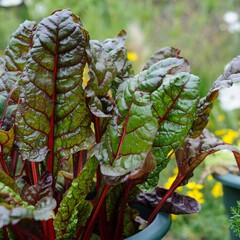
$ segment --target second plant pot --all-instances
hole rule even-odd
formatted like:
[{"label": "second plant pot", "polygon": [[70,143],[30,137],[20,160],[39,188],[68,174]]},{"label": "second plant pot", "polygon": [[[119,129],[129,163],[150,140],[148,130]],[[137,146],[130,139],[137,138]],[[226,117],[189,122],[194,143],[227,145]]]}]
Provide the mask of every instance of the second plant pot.
[{"label": "second plant pot", "polygon": [[[230,173],[229,173],[225,175],[221,175],[215,174],[213,175],[215,179],[222,183],[224,195],[223,196],[224,205],[226,209],[229,219],[231,215],[231,207],[236,207],[237,205],[237,201],[240,201],[240,176]],[[239,240],[240,238],[235,236],[234,235],[230,229],[231,240]]]}]

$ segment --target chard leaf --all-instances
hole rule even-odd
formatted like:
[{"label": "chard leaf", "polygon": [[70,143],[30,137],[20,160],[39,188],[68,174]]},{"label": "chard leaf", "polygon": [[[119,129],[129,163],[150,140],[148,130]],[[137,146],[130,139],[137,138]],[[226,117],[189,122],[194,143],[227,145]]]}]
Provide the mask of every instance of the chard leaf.
[{"label": "chard leaf", "polygon": [[158,131],[153,146],[153,152],[156,158],[157,166],[149,175],[148,180],[145,185],[148,189],[149,186],[156,186],[158,182],[159,174],[166,166],[169,160],[169,154],[183,144],[184,140],[188,134],[195,118],[195,114],[198,102],[198,98],[199,94],[198,90],[199,84],[199,78],[186,72],[185,73],[181,73],[171,76],[167,76],[164,80],[162,85],[155,91],[151,95],[151,100],[154,102],[153,107],[153,113],[158,119]]},{"label": "chard leaf", "polygon": [[[188,196],[185,196],[176,192],[174,192],[166,201],[162,207],[161,206],[161,211],[178,215],[179,214],[190,214],[195,213],[200,211],[201,207],[201,205],[194,199]],[[138,195],[135,201],[135,202],[140,204],[151,208],[155,208],[157,206],[164,196],[166,194],[167,190],[163,188],[156,188],[153,192],[149,193],[147,193],[143,192]]]},{"label": "chard leaf", "polygon": [[[164,47],[160,49],[154,54],[150,58],[146,63],[143,68],[143,70],[145,70],[149,68],[150,66],[159,61],[165,59],[173,57],[180,57],[179,54],[180,54],[180,50],[175,48],[169,47]],[[184,64],[180,65],[177,69],[177,72],[190,72],[190,66],[187,60],[185,58]],[[173,71],[176,72],[176,69]],[[173,74],[173,72],[170,73]]]},{"label": "chard leaf", "polygon": [[130,61],[128,60],[127,55],[127,50],[124,45],[125,45],[126,40],[127,36],[126,32],[123,30],[121,31],[120,31],[117,37],[112,39],[106,39],[103,43],[103,47],[105,51],[109,53],[113,60],[117,70],[117,74],[111,86],[111,92],[113,96],[113,98],[115,98],[116,92],[120,84],[126,80],[127,79],[134,76],[134,73],[132,65]]},{"label": "chard leaf", "polygon": [[1,129],[0,130],[0,145],[2,148],[3,157],[4,156],[9,154],[12,148],[14,141],[15,133],[14,135],[14,130],[13,126],[10,130],[6,131],[5,131]]},{"label": "chard leaf", "polygon": [[2,170],[0,168],[0,182],[12,189],[13,191],[17,193],[19,191],[18,188],[18,187],[14,179],[12,178]]},{"label": "chard leaf", "polygon": [[[73,180],[72,184],[67,193],[61,202],[55,219],[54,220],[54,228],[56,232],[56,239],[69,239],[68,237],[72,234],[71,229],[76,228],[77,225],[85,226],[87,220],[89,215],[91,214],[92,208],[85,199],[89,192],[92,185],[93,178],[97,169],[98,165],[98,161],[94,158],[90,158],[86,163],[77,178]],[[70,225],[68,229],[70,232],[66,232],[67,228],[70,223]],[[82,215],[81,211],[84,210],[84,214]],[[77,215],[81,216],[78,220]],[[87,210],[83,208],[86,206]],[[87,218],[84,218],[83,219],[83,215]]]},{"label": "chard leaf", "polygon": [[113,80],[116,76],[116,68],[113,60],[109,53],[105,51],[101,42],[94,40],[96,41],[90,41],[90,50],[88,51],[88,55],[91,60],[88,67],[89,69],[89,75],[90,79],[87,85],[86,89],[88,97],[90,97],[89,106],[90,109],[93,114],[99,117],[109,117],[111,116],[108,112],[104,107],[104,102],[101,101],[108,93]]},{"label": "chard leaf", "polygon": [[[17,30],[13,33],[6,49],[4,58],[5,60],[5,72],[3,76],[2,75],[2,80],[5,85],[6,89],[8,93],[12,90],[14,86],[19,80],[22,72],[26,63],[27,57],[28,52],[31,47],[32,41],[32,37],[36,23],[32,21],[25,21],[25,22],[21,24]],[[18,89],[14,91],[12,95],[12,99],[16,102],[17,102],[19,97],[20,91],[19,89]]]},{"label": "chard leaf", "polygon": [[89,70],[89,75],[90,79],[86,88],[89,92],[90,97],[91,96],[93,92],[99,97],[104,96],[106,96],[110,88],[112,82],[116,75],[116,68],[113,60],[109,53],[105,50],[102,43],[96,40],[92,41],[90,41],[90,50],[88,51],[89,59],[90,57],[90,62],[88,66]]},{"label": "chard leaf", "polygon": [[141,167],[152,146],[158,127],[157,122],[152,113],[152,102],[150,97],[152,92],[156,90],[162,83],[163,77],[170,71],[183,63],[185,60],[174,58],[170,58],[165,60],[160,61],[133,78],[128,80],[121,84],[116,95],[116,111],[110,122],[101,142],[96,149],[95,154],[101,165],[101,170],[107,182],[111,184],[115,184],[126,180],[131,173]]},{"label": "chard leaf", "polygon": [[2,227],[11,224],[17,224],[21,219],[25,219],[46,220],[53,217],[53,210],[56,206],[56,202],[55,199],[51,198],[47,198],[43,199],[38,202],[37,201],[36,207],[32,205],[30,205],[26,202],[21,199],[20,195],[19,195],[10,188],[4,184],[5,183],[0,182],[0,227]]},{"label": "chard leaf", "polygon": [[54,212],[53,211],[56,207],[56,200],[52,197],[42,197],[37,203],[33,212],[33,218],[36,220],[46,220],[50,219],[54,216]]},{"label": "chard leaf", "polygon": [[76,207],[76,208],[68,222],[66,230],[66,232],[62,238],[60,239],[65,239],[67,240],[76,237],[76,230],[80,228],[81,227],[85,226],[86,223],[91,213],[93,208],[91,202],[87,201],[81,201]]},{"label": "chard leaf", "polygon": [[26,183],[21,193],[21,195],[22,199],[32,205],[34,205],[42,199],[48,197],[53,197],[53,191],[52,186],[53,182],[53,178],[50,172],[45,172],[41,177],[37,183],[38,184],[32,185],[30,186]]},{"label": "chard leaf", "polygon": [[213,84],[210,90],[205,97],[201,98],[198,105],[197,111],[197,115],[192,127],[191,132],[191,137],[196,138],[194,137],[198,137],[206,126],[209,120],[209,115],[213,106],[213,104],[217,98],[219,90],[223,88],[230,87],[231,87],[233,83],[238,82],[240,81],[240,66],[239,68],[240,60],[240,56],[238,56],[232,60],[227,68],[224,72]]},{"label": "chard leaf", "polygon": [[85,101],[85,96],[82,87],[82,75],[86,60],[85,48],[88,43],[88,36],[77,17],[68,10],[57,11],[51,16],[42,20],[37,27],[33,37],[33,44],[21,79],[23,88],[23,93],[21,97],[21,104],[16,115],[16,140],[22,156],[24,160],[36,161],[39,162],[44,160],[49,151],[49,167],[54,162],[54,170],[56,171],[59,166],[60,159],[68,159],[69,155],[91,146],[94,141],[93,135],[90,126],[90,119],[88,110]]},{"label": "chard leaf", "polygon": [[240,168],[240,152],[237,148],[232,145],[227,144],[215,137],[214,134],[210,133],[208,130],[204,129],[201,135],[195,139],[188,137],[185,141],[184,145],[176,151],[176,159],[178,166],[179,172],[175,181],[176,182],[180,181],[182,185],[188,182],[189,178],[193,176],[193,172],[196,167],[203,162],[204,159],[209,155],[213,153],[224,149],[232,152],[233,153],[239,168]]}]

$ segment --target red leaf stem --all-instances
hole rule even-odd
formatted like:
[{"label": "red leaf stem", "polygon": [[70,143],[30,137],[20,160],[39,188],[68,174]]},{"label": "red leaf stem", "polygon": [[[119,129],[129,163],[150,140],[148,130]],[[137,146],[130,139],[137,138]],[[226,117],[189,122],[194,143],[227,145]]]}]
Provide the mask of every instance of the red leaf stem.
[{"label": "red leaf stem", "polygon": [[33,181],[34,186],[38,181],[38,177],[36,163],[34,162],[30,162],[31,166]]},{"label": "red leaf stem", "polygon": [[8,235],[7,228],[5,227],[3,227],[3,232],[4,240],[9,240]]},{"label": "red leaf stem", "polygon": [[149,224],[153,221],[157,214],[160,210],[161,208],[167,200],[176,189],[183,180],[184,180],[185,176],[180,173],[179,173],[176,178],[172,184],[170,188],[166,193],[162,199],[159,203],[155,208],[151,214],[148,219],[148,222]]},{"label": "red leaf stem", "polygon": [[104,188],[98,203],[96,207],[89,223],[87,226],[87,227],[83,235],[83,238],[82,239],[86,240],[90,239],[94,226],[95,221],[102,206],[102,204],[103,204],[107,193],[111,186],[112,185],[106,185],[105,188]]},{"label": "red leaf stem", "polygon": [[128,197],[131,189],[133,185],[133,181],[131,180],[129,180],[126,185],[122,202],[120,210],[116,227],[115,235],[114,236],[114,240],[120,240],[122,238],[123,224],[124,210],[127,203]]},{"label": "red leaf stem", "polygon": [[50,119],[50,129],[48,146],[50,151],[50,155],[49,156],[47,170],[53,174],[54,175],[53,169],[54,161],[54,135],[55,119],[56,101],[56,84],[58,69],[58,60],[59,56],[58,52],[59,48],[58,40],[58,36],[57,35],[56,44],[56,54],[54,58],[54,62],[53,81],[53,92],[52,96],[53,108],[53,112]]}]

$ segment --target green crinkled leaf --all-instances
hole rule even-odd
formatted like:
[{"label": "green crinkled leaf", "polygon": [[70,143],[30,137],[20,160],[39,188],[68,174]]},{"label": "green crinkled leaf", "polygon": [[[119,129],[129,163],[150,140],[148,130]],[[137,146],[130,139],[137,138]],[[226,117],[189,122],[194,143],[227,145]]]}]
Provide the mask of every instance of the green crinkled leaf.
[{"label": "green crinkled leaf", "polygon": [[[32,43],[32,37],[36,23],[32,21],[25,21],[25,22],[21,24],[17,30],[13,33],[6,49],[4,58],[5,60],[5,72],[2,78],[8,93],[12,90],[14,86],[19,80],[22,72],[26,63],[28,53]],[[20,91],[19,87],[18,89],[13,92],[12,96],[11,96],[14,101],[17,102],[19,97]]]},{"label": "green crinkled leaf", "polygon": [[126,32],[123,30],[121,31],[120,31],[117,37],[112,39],[106,39],[103,43],[103,47],[105,51],[109,53],[113,60],[117,70],[117,75],[112,83],[111,87],[111,91],[114,98],[115,97],[117,89],[118,89],[119,85],[127,79],[134,76],[134,73],[132,65],[130,61],[128,60],[127,55],[127,50],[124,45],[125,45],[126,40],[127,36]]},{"label": "green crinkled leaf", "polygon": [[2,170],[0,168],[0,182],[9,187],[15,192],[18,192],[18,187],[14,179],[12,178]]},{"label": "green crinkled leaf", "polygon": [[183,63],[183,59],[171,58],[161,61],[151,66],[148,70],[144,71],[135,77],[124,82],[118,89],[116,97],[116,112],[110,122],[101,142],[95,152],[96,156],[101,163],[101,170],[107,182],[113,184],[119,183],[119,181],[124,181],[128,175],[135,170],[140,168],[149,151],[151,150],[152,146],[158,127],[157,121],[152,114],[152,102],[150,97],[152,92],[156,90],[162,83],[163,77],[170,71]]},{"label": "green crinkled leaf", "polygon": [[26,202],[22,200],[20,196],[9,187],[4,184],[5,183],[0,182],[0,227],[2,227],[10,224],[14,224],[18,223],[21,219],[25,219],[46,220],[53,217],[53,210],[56,206],[56,202],[55,199],[51,198],[44,198],[37,202],[36,206],[30,205]]},{"label": "green crinkled leaf", "polygon": [[14,141],[15,134],[14,133],[14,129],[13,126],[10,130],[6,131],[0,129],[0,145],[2,146],[2,150],[1,151],[3,155],[1,155],[5,158],[4,159],[8,156],[12,148]]},{"label": "green crinkled leaf", "polygon": [[88,66],[89,70],[89,75],[90,79],[87,85],[86,89],[88,97],[90,97],[90,100],[88,104],[90,109],[93,114],[99,117],[110,117],[111,115],[106,112],[106,109],[104,109],[104,103],[100,100],[104,97],[107,96],[112,82],[116,76],[116,69],[115,64],[110,54],[105,51],[101,42],[95,40],[90,42],[90,50],[88,51],[89,59],[91,60]]},{"label": "green crinkled leaf", "polygon": [[74,237],[76,237],[76,230],[85,225],[92,211],[93,207],[90,201],[81,201],[76,207],[71,217],[68,222],[67,228],[63,238],[61,239],[67,239],[65,240],[71,239]]},{"label": "green crinkled leaf", "polygon": [[151,94],[151,100],[154,102],[153,107],[153,113],[158,119],[159,128],[153,146],[153,152],[156,158],[157,166],[149,175],[149,178],[146,185],[148,184],[153,186],[157,184],[160,171],[165,167],[169,160],[168,157],[172,150],[175,150],[182,145],[191,128],[193,122],[195,118],[196,108],[197,108],[199,92],[198,93],[199,83],[199,78],[186,72],[185,73],[181,73],[171,76],[167,76],[164,80],[162,85],[155,91]]},{"label": "green crinkled leaf", "polygon": [[[91,209],[85,199],[90,190],[95,173],[99,163],[95,158],[90,158],[86,163],[83,168],[81,172],[76,179],[73,180],[72,184],[67,193],[61,202],[55,219],[54,220],[54,227],[56,234],[57,239],[66,239],[65,233],[67,228],[68,224],[71,224],[71,228],[75,228],[78,225],[84,226],[86,224],[87,218],[91,213]],[[87,206],[88,212],[84,212],[85,217],[83,219],[80,210],[83,206]],[[81,216],[80,220],[75,217],[78,213],[80,217]]]},{"label": "green crinkled leaf", "polygon": [[23,90],[20,107],[16,115],[16,141],[23,158],[33,161],[43,161],[48,153],[50,152],[49,160],[54,158],[55,170],[58,168],[60,159],[65,159],[75,152],[87,148],[92,145],[94,141],[93,134],[90,128],[90,121],[89,112],[85,100],[85,95],[82,86],[82,75],[86,60],[85,48],[88,43],[88,36],[77,17],[68,10],[56,11],[52,16],[42,20],[37,27],[33,37],[33,44],[21,79]]},{"label": "green crinkled leaf", "polygon": [[[150,66],[159,61],[165,59],[175,57],[179,57],[180,51],[180,50],[175,48],[169,47],[164,47],[160,49],[155,53],[150,58],[145,64],[143,68],[143,70],[145,70],[149,68]],[[185,58],[185,64],[182,64],[180,68],[179,70],[178,68],[178,72],[188,72],[190,71],[190,67],[188,62]]]},{"label": "green crinkled leaf", "polygon": [[230,87],[231,87],[233,83],[238,82],[240,81],[240,70],[239,66],[240,62],[240,56],[238,56],[232,60],[228,67],[222,75],[213,83],[212,87],[205,97],[201,98],[198,105],[197,111],[197,115],[192,127],[191,132],[191,137],[195,138],[199,136],[202,132],[205,127],[206,127],[209,120],[209,115],[213,106],[213,104],[217,98],[219,90],[223,88]]},{"label": "green crinkled leaf", "polygon": [[88,66],[89,70],[89,75],[90,79],[86,88],[89,92],[90,97],[94,92],[98,97],[105,96],[106,96],[110,88],[111,84],[114,79],[116,75],[116,69],[114,61],[111,56],[104,48],[103,43],[100,42],[96,40],[92,40],[91,42],[90,40],[90,49],[88,52],[90,60],[90,62]]}]

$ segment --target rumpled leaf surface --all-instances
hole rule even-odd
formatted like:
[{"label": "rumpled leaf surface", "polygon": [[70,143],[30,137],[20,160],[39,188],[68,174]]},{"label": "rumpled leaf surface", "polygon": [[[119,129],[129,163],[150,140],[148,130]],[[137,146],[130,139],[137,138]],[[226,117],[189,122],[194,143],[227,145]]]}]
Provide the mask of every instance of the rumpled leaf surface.
[{"label": "rumpled leaf surface", "polygon": [[[20,24],[19,28],[15,31],[11,37],[5,52],[4,58],[5,62],[4,66],[5,70],[4,74],[1,78],[5,86],[5,90],[9,93],[15,87],[16,87],[26,63],[27,59],[27,55],[32,43],[32,37],[36,23],[33,21],[25,21],[24,23]],[[17,103],[20,92],[20,88],[14,91],[12,95],[12,99]]]},{"label": "rumpled leaf surface", "polygon": [[[89,205],[85,199],[90,190],[95,173],[99,163],[95,158],[90,158],[86,163],[83,168],[81,172],[76,179],[73,180],[72,184],[67,193],[63,199],[58,209],[58,212],[54,221],[54,228],[56,232],[56,239],[70,239],[70,235],[72,237],[76,234],[71,230],[76,228],[76,226],[85,226],[87,220],[92,210],[92,206]],[[81,213],[82,209],[84,211],[83,216]]]},{"label": "rumpled leaf surface", "polygon": [[[190,214],[195,213],[200,211],[201,207],[201,206],[195,199],[188,196],[185,196],[176,192],[174,192],[167,200],[164,204],[161,209],[161,211],[169,213],[178,215],[179,214]],[[138,195],[135,201],[135,202],[151,208],[155,208],[162,199],[166,193],[167,191],[166,189],[162,188],[156,188],[153,192],[149,193],[145,193],[143,192]]]},{"label": "rumpled leaf surface", "polygon": [[193,172],[196,167],[203,162],[204,159],[209,155],[213,153],[224,149],[232,152],[236,160],[238,166],[240,169],[240,152],[235,146],[227,144],[217,138],[205,128],[202,133],[199,137],[195,138],[187,138],[183,146],[177,150],[175,154],[178,167],[179,171],[176,181],[181,178],[182,185],[187,184],[188,180],[193,176]]},{"label": "rumpled leaf surface", "polygon": [[68,10],[56,11],[52,16],[42,20],[37,27],[33,37],[33,43],[21,80],[24,89],[16,119],[16,139],[23,158],[31,161],[35,161],[39,162],[45,160],[47,154],[50,152],[50,156],[54,158],[56,164],[55,169],[58,168],[59,160],[68,158],[73,153],[91,146],[94,141],[92,132],[90,129],[90,122],[89,113],[85,101],[85,95],[82,86],[82,75],[86,60],[85,48],[88,43],[88,37],[77,17]]},{"label": "rumpled leaf surface", "polygon": [[[95,40],[90,41],[90,48],[88,52],[88,56],[91,60],[88,66],[89,70],[89,77],[90,79],[88,83],[86,88],[87,96],[91,98],[88,104],[90,109],[93,114],[99,117],[111,117],[107,108],[105,108],[104,100],[108,94],[111,85],[116,76],[117,72],[116,71],[116,67],[113,59],[108,52],[106,52],[101,42]],[[112,110],[112,107],[109,109]]]},{"label": "rumpled leaf surface", "polygon": [[238,82],[240,81],[240,67],[239,69],[240,61],[240,56],[238,56],[232,60],[227,68],[224,72],[213,84],[210,90],[205,97],[201,98],[198,105],[197,111],[197,115],[192,127],[191,132],[191,137],[198,137],[206,126],[209,120],[209,115],[213,106],[213,104],[217,98],[219,90],[223,88],[230,87],[231,87],[233,83]]},{"label": "rumpled leaf surface", "polygon": [[29,204],[21,199],[20,195],[19,195],[10,188],[4,184],[5,183],[0,182],[0,227],[6,226],[10,224],[17,224],[20,220],[24,219],[47,220],[53,217],[53,210],[56,206],[56,202],[55,199],[51,198],[47,198],[47,197],[37,202],[35,206]]},{"label": "rumpled leaf surface", "polygon": [[17,193],[19,191],[18,188],[18,187],[14,179],[12,178],[1,169],[0,170],[0,182],[9,187],[15,192]]},{"label": "rumpled leaf surface", "polygon": [[45,172],[41,177],[37,183],[38,184],[32,185],[28,185],[27,182],[21,192],[21,195],[22,199],[32,205],[36,205],[37,202],[44,198],[49,197],[53,197],[53,187],[52,189],[53,181],[53,177],[50,172]]},{"label": "rumpled leaf surface", "polygon": [[198,93],[199,85],[199,78],[187,72],[182,72],[175,75],[167,76],[164,80],[162,85],[155,91],[151,95],[151,100],[154,102],[153,109],[154,116],[158,118],[158,131],[153,146],[153,152],[156,158],[157,166],[149,175],[148,180],[145,184],[145,187],[157,186],[159,174],[166,166],[169,160],[169,156],[173,150],[175,150],[182,145],[191,128],[193,122],[195,118],[196,108],[197,108],[199,92]]},{"label": "rumpled leaf surface", "polygon": [[122,83],[129,78],[134,76],[134,72],[133,70],[132,63],[128,60],[127,55],[127,50],[125,46],[124,46],[126,41],[127,35],[127,34],[124,30],[120,31],[116,38],[112,38],[106,39],[103,43],[103,47],[105,51],[109,53],[113,60],[117,70],[117,74],[111,86],[111,92],[113,96],[114,99],[116,95],[116,92],[121,83]]},{"label": "rumpled leaf surface", "polygon": [[116,112],[112,118],[104,135],[100,144],[96,149],[95,154],[101,165],[101,170],[107,182],[112,184],[116,184],[127,179],[128,175],[135,170],[140,168],[149,151],[151,150],[158,128],[157,118],[152,115],[152,106],[151,93],[158,89],[158,88],[162,83],[163,79],[168,72],[182,64],[185,60],[178,58],[170,58],[165,60],[160,61],[141,73],[135,77],[126,81],[120,86],[116,95]]},{"label": "rumpled leaf surface", "polygon": [[[155,63],[156,63],[161,60],[174,57],[180,57],[179,54],[180,54],[180,50],[175,48],[169,47],[164,47],[160,49],[155,53],[150,58],[145,64],[143,68],[143,70],[145,70],[149,68],[149,67]],[[173,71],[170,73],[172,74],[177,71],[178,72],[190,72],[190,66],[187,60],[185,58],[184,64],[181,65]]]}]

